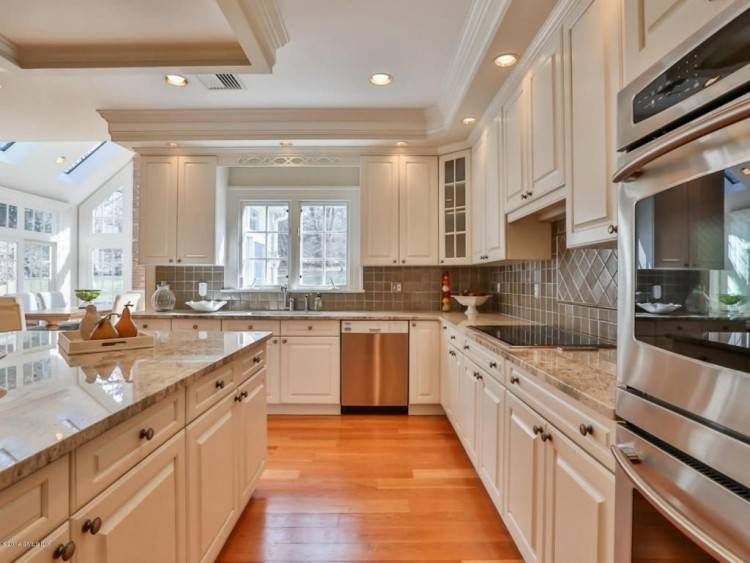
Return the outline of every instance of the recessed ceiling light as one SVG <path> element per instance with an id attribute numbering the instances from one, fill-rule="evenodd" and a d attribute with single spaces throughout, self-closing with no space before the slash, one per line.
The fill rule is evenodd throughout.
<path id="1" fill-rule="evenodd" d="M 283 147 L 289 147 L 293 146 L 293 145 L 292 141 L 282 141 L 278 144 Z"/>
<path id="2" fill-rule="evenodd" d="M 61 164 L 65 163 L 66 159 L 66 157 L 64 156 L 58 156 L 55 161 L 57 164 Z"/>
<path id="3" fill-rule="evenodd" d="M 369 78 L 370 83 L 377 86 L 382 86 L 390 84 L 393 80 L 393 76 L 387 73 L 373 73 Z"/>
<path id="4" fill-rule="evenodd" d="M 515 65 L 519 58 L 515 54 L 509 53 L 502 53 L 497 56 L 494 60 L 495 65 L 499 67 L 509 67 Z"/>
<path id="5" fill-rule="evenodd" d="M 188 85 L 188 79 L 184 76 L 177 74 L 165 74 L 165 80 L 167 84 L 172 86 L 183 87 Z"/>
<path id="6" fill-rule="evenodd" d="M 750 168 L 748 167 L 744 167 L 740 169 L 743 175 L 750 176 Z"/>
<path id="7" fill-rule="evenodd" d="M 179 145 L 175 142 L 169 142 L 168 145 L 168 147 L 173 148 L 175 148 Z"/>
<path id="8" fill-rule="evenodd" d="M 462 120 L 462 123 L 467 126 L 473 125 L 476 121 L 476 118 L 472 117 L 467 117 Z"/>
<path id="9" fill-rule="evenodd" d="M 408 143 L 404 141 L 400 141 L 396 143 L 396 146 L 401 147 L 409 146 L 408 145 Z"/>

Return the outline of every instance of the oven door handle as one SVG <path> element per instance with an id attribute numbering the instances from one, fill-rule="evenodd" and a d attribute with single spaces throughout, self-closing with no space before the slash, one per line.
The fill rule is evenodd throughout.
<path id="1" fill-rule="evenodd" d="M 668 520 L 712 555 L 726 561 L 742 563 L 742 559 L 727 550 L 692 521 L 668 502 L 665 498 L 643 479 L 634 466 L 638 461 L 637 454 L 633 455 L 630 447 L 622 444 L 615 444 L 610 448 L 616 463 L 635 488 Z M 630 460 L 635 458 L 635 462 Z"/>

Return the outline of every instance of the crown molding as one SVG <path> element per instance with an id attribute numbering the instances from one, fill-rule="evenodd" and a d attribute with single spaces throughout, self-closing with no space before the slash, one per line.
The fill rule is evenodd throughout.
<path id="1" fill-rule="evenodd" d="M 217 0 L 218 5 L 236 36 L 242 49 L 251 63 L 255 73 L 271 73 L 276 60 L 276 50 L 288 43 L 289 37 L 280 12 L 277 0 Z"/>
<path id="2" fill-rule="evenodd" d="M 424 109 L 344 108 L 306 109 L 285 109 L 205 109 L 183 110 L 98 110 L 99 114 L 105 119 L 112 140 L 118 142 L 161 141 L 259 140 L 296 139 L 366 139 L 389 140 L 423 140 L 426 136 L 426 121 Z"/>
<path id="3" fill-rule="evenodd" d="M 469 13 L 464 23 L 457 51 L 448 68 L 444 81 L 444 85 L 437 107 L 443 122 L 442 129 L 447 129 L 454 120 L 477 72 L 512 0 L 474 0 Z"/>

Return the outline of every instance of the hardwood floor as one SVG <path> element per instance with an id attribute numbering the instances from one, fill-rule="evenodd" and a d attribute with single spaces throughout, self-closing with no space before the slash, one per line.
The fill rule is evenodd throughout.
<path id="1" fill-rule="evenodd" d="M 446 418 L 434 416 L 344 416 L 328 417 L 272 416 L 269 420 L 269 452 L 267 468 L 255 494 L 226 543 L 218 559 L 222 562 L 279 561 L 444 561 L 521 562 L 521 557 Z"/>

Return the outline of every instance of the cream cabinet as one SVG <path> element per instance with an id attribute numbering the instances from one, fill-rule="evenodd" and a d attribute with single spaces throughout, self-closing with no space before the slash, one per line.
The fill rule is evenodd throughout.
<path id="1" fill-rule="evenodd" d="M 410 323 L 409 336 L 409 404 L 440 404 L 440 355 L 435 353 L 440 347 L 440 324 L 436 321 L 414 321 Z"/>
<path id="2" fill-rule="evenodd" d="M 209 332 L 210 331 L 221 331 L 221 321 L 218 319 L 174 318 L 176 319 L 172 319 L 171 330 L 175 331 L 180 330 L 192 330 Z"/>
<path id="3" fill-rule="evenodd" d="M 472 215 L 473 227 L 472 243 L 473 247 L 472 258 L 473 263 L 485 263 L 505 259 L 505 218 L 498 173 L 498 128 L 493 123 L 482 132 L 477 142 L 472 149 L 473 184 L 476 188 L 473 199 L 473 204 L 475 211 Z"/>
<path id="4" fill-rule="evenodd" d="M 453 154 L 441 156 L 439 162 L 439 254 L 440 264 L 453 265 L 463 265 L 471 263 L 471 243 L 470 226 L 473 222 L 474 209 L 471 199 L 472 182 L 471 173 L 471 158 L 470 151 L 461 151 Z"/>
<path id="5" fill-rule="evenodd" d="M 448 345 L 447 349 L 444 356 L 444 362 L 446 365 L 446 393 L 441 394 L 441 403 L 449 419 L 458 433 L 462 433 L 459 412 L 459 384 L 463 366 L 463 357 L 452 345 Z"/>
<path id="6" fill-rule="evenodd" d="M 340 404 L 340 346 L 338 337 L 316 337 L 282 337 L 281 342 L 281 402 L 291 404 Z"/>
<path id="7" fill-rule="evenodd" d="M 565 65 L 565 129 L 567 140 L 566 182 L 568 189 L 566 208 L 567 246 L 574 247 L 616 240 L 616 185 L 611 181 L 616 165 L 616 96 L 622 85 L 622 73 L 620 41 L 620 0 L 579 0 L 563 21 L 563 59 L 570 62 Z"/>
<path id="8" fill-rule="evenodd" d="M 267 426 L 265 376 L 267 372 L 266 367 L 239 386 L 235 395 L 235 436 L 237 475 L 237 491 L 240 509 L 245 506 L 250 499 L 265 466 L 267 446 Z"/>
<path id="9" fill-rule="evenodd" d="M 76 545 L 75 559 L 83 563 L 123 563 L 135 561 L 146 563 L 178 563 L 186 560 L 186 518 L 185 495 L 185 433 L 182 430 L 70 518 L 71 539 Z"/>
<path id="10" fill-rule="evenodd" d="M 68 521 L 42 540 L 19 558 L 15 559 L 14 563 L 48 563 L 56 561 L 72 561 L 76 551 L 76 544 L 70 540 L 70 533 Z"/>
<path id="11" fill-rule="evenodd" d="M 438 178 L 437 161 L 436 157 L 403 156 L 361 157 L 360 177 L 362 208 L 362 261 L 364 265 L 434 265 L 438 263 Z"/>
<path id="12" fill-rule="evenodd" d="M 504 452 L 503 445 L 504 438 L 503 434 L 505 402 L 505 388 L 490 375 L 481 369 L 479 373 L 477 439 L 477 455 L 478 471 L 490 495 L 499 506 L 502 501 L 502 461 Z"/>
<path id="13" fill-rule="evenodd" d="M 478 393 L 479 386 L 477 376 L 479 372 L 478 368 L 469 360 L 464 357 L 462 369 L 458 379 L 458 417 L 460 420 L 460 435 L 467 453 L 472 461 L 476 462 L 477 440 L 477 415 Z"/>
<path id="14" fill-rule="evenodd" d="M 713 18 L 729 7 L 746 7 L 747 3 L 743 0 L 623 0 L 624 56 L 625 83 L 629 83 L 659 61 Z"/>
<path id="15" fill-rule="evenodd" d="M 147 265 L 174 264 L 213 264 L 215 260 L 215 215 L 217 158 L 212 156 L 190 157 L 173 157 L 145 156 L 140 158 L 139 219 L 139 247 L 140 263 Z"/>
<path id="16" fill-rule="evenodd" d="M 528 138 L 529 132 L 527 116 L 527 80 L 522 80 L 518 87 L 512 92 L 504 102 L 500 110 L 502 163 L 501 172 L 502 184 L 505 197 L 505 212 L 510 212 L 522 206 L 528 197 L 527 161 L 528 157 Z"/>
<path id="17" fill-rule="evenodd" d="M 268 404 L 277 404 L 281 402 L 281 346 L 280 339 L 274 336 L 271 340 L 267 341 L 267 346 L 266 350 L 267 356 L 267 367 L 266 376 L 267 380 L 266 387 L 266 399 Z"/>

